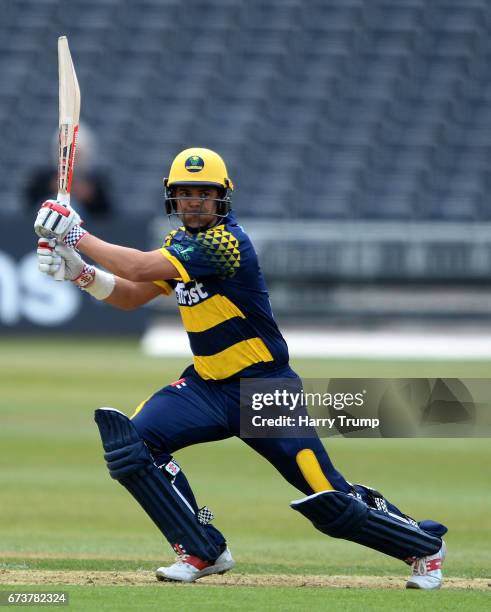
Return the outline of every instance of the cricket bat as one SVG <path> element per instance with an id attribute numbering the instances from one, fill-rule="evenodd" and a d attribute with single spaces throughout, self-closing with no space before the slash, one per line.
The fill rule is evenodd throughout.
<path id="1" fill-rule="evenodd" d="M 75 157 L 80 111 L 80 90 L 69 48 L 67 36 L 59 36 L 58 41 L 59 96 L 59 146 L 58 169 L 58 187 L 57 200 L 65 206 L 69 205 Z M 64 259 L 55 277 L 56 280 L 64 280 Z"/>

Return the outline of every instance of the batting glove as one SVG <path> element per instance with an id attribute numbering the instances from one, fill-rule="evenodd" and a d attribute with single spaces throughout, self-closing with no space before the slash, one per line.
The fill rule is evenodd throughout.
<path id="1" fill-rule="evenodd" d="M 39 271 L 53 277 L 60 268 L 62 258 L 65 263 L 64 276 L 64 280 L 74 281 L 81 275 L 86 265 L 87 265 L 76 251 L 62 244 L 57 244 L 54 239 L 48 240 L 45 238 L 40 238 L 38 242 L 37 254 Z"/>
<path id="2" fill-rule="evenodd" d="M 64 244 L 71 248 L 76 249 L 82 237 L 89 233 L 78 224 L 72 227 L 62 240 Z"/>
<path id="3" fill-rule="evenodd" d="M 69 206 L 65 206 L 59 202 L 54 200 L 47 200 L 42 204 L 35 221 L 34 225 L 34 229 L 37 235 L 42 238 L 55 238 L 61 242 L 74 227 L 80 225 L 81 219 L 77 212 Z"/>
<path id="4" fill-rule="evenodd" d="M 112 292 L 115 285 L 115 276 L 88 264 L 82 259 L 78 252 L 64 244 L 57 244 L 54 239 L 48 240 L 44 238 L 40 238 L 38 242 L 37 256 L 40 271 L 49 275 L 54 276 L 60 267 L 62 258 L 65 262 L 64 273 L 64 280 L 70 280 L 81 289 L 86 291 L 98 300 L 105 300 Z"/>

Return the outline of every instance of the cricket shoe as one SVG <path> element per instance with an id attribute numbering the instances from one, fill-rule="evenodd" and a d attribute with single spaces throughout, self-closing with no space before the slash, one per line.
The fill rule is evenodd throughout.
<path id="1" fill-rule="evenodd" d="M 193 582 L 202 577 L 213 574 L 223 574 L 232 568 L 235 564 L 229 549 L 227 547 L 214 563 L 210 563 L 192 555 L 184 554 L 178 556 L 176 562 L 172 565 L 168 567 L 161 567 L 156 570 L 156 576 L 159 581 L 175 581 L 189 583 Z"/>
<path id="2" fill-rule="evenodd" d="M 438 552 L 430 556 L 423 557 L 415 560 L 412 564 L 412 574 L 406 584 L 406 588 L 411 589 L 421 589 L 428 590 L 437 589 L 441 587 L 443 581 L 443 577 L 441 568 L 446 555 L 446 545 L 442 540 L 442 546 Z"/>

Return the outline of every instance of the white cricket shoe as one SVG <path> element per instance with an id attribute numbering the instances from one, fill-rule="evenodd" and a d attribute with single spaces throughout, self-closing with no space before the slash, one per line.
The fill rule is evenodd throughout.
<path id="1" fill-rule="evenodd" d="M 159 581 L 174 581 L 190 583 L 205 576 L 213 574 L 223 574 L 232 568 L 235 564 L 228 546 L 223 553 L 219 556 L 213 564 L 202 560 L 195 556 L 184 554 L 178 556 L 176 562 L 172 565 L 168 567 L 161 567 L 156 570 L 156 576 Z"/>
<path id="2" fill-rule="evenodd" d="M 417 559 L 412 564 L 412 574 L 406 584 L 406 588 L 411 589 L 423 589 L 428 590 L 441 588 L 443 577 L 441 568 L 446 555 L 446 545 L 442 540 L 442 548 L 435 554 Z"/>

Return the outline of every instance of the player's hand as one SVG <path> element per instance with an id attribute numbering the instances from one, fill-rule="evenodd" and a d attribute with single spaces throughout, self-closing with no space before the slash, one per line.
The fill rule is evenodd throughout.
<path id="1" fill-rule="evenodd" d="M 71 206 L 65 206 L 55 200 L 46 200 L 38 211 L 34 225 L 34 229 L 37 235 L 42 238 L 56 238 L 60 243 L 74 227 L 80 225 L 81 219 L 77 212 Z"/>
<path id="2" fill-rule="evenodd" d="M 38 260 L 38 266 L 40 271 L 53 277 L 59 269 L 61 264 L 62 258 L 65 262 L 64 273 L 64 280 L 76 280 L 82 273 L 86 264 L 77 251 L 63 244 L 59 244 L 53 239 L 40 238 L 38 242 L 37 254 Z"/>

